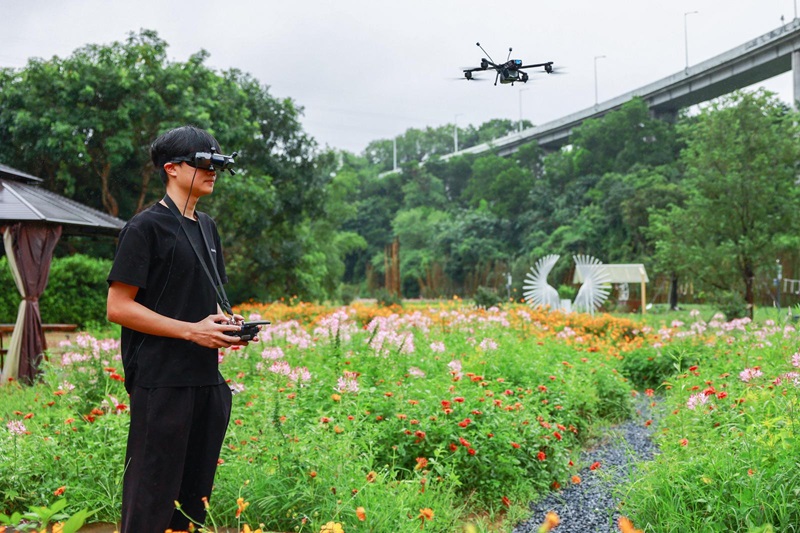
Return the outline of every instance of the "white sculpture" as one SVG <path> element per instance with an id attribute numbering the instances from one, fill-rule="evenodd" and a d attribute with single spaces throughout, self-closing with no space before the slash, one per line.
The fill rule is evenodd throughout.
<path id="1" fill-rule="evenodd" d="M 526 277 L 526 281 L 523 287 L 525 300 L 533 307 L 543 306 L 544 307 L 548 306 L 552 310 L 560 309 L 560 298 L 556 289 L 547 283 L 547 276 L 560 257 L 559 255 L 552 254 L 539 259 Z"/>
<path id="2" fill-rule="evenodd" d="M 552 254 L 538 260 L 526 277 L 524 297 L 526 301 L 531 307 L 548 306 L 552 310 L 561 309 L 568 312 L 573 308 L 578 311 L 594 314 L 595 310 L 600 308 L 608 297 L 610 290 L 610 278 L 602 262 L 593 257 L 585 255 L 572 256 L 575 262 L 577 278 L 581 280 L 582 284 L 575 299 L 574 303 L 568 300 L 561 300 L 556 289 L 547 283 L 547 276 L 561 256 Z"/>
<path id="3" fill-rule="evenodd" d="M 603 263 L 594 257 L 582 255 L 578 255 L 573 258 L 575 262 L 579 278 L 584 280 L 575 299 L 574 306 L 576 310 L 587 312 L 593 315 L 595 310 L 600 308 L 607 298 L 610 291 L 610 277 L 603 267 Z"/>

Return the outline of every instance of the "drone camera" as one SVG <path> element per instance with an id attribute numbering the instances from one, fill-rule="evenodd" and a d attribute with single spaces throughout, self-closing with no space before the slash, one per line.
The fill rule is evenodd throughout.
<path id="1" fill-rule="evenodd" d="M 549 74 L 553 72 L 553 68 L 552 63 L 548 63 L 546 64 L 545 65 L 545 72 Z"/>

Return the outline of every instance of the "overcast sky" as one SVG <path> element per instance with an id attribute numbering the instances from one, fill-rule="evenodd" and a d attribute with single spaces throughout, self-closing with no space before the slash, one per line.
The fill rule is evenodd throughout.
<path id="1" fill-rule="evenodd" d="M 797 0 L 482 0 L 329 0 L 191 0 L 0 0 L 3 26 L 0 66 L 23 68 L 29 57 L 65 57 L 84 44 L 123 41 L 131 31 L 154 28 L 169 45 L 170 60 L 183 61 L 202 48 L 211 54 L 207 64 L 216 69 L 239 68 L 260 80 L 274 97 L 289 97 L 304 109 L 303 128 L 321 144 L 360 153 L 370 141 L 401 135 L 406 129 L 449 124 L 478 125 L 492 118 L 526 119 L 538 125 L 595 105 L 595 81 L 600 102 L 682 70 L 686 63 L 687 35 L 689 64 L 698 63 L 770 31 L 795 18 Z M 567 72 L 559 76 L 536 75 L 525 85 L 506 86 L 460 81 L 461 68 L 478 65 L 483 54 L 475 45 L 478 40 L 495 61 L 505 60 L 510 46 L 514 57 L 529 63 L 552 61 Z M 791 76 L 787 73 L 762 84 L 788 102 L 791 98 Z"/>

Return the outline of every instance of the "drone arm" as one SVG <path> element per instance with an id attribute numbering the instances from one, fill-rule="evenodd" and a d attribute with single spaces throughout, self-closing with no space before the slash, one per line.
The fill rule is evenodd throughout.
<path id="1" fill-rule="evenodd" d="M 547 62 L 543 63 L 526 65 L 525 65 L 518 67 L 518 69 L 522 69 L 539 67 L 543 67 L 547 65 L 552 64 L 552 62 Z"/>

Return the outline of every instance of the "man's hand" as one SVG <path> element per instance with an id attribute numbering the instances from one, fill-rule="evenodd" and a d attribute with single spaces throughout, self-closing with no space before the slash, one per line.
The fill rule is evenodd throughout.
<path id="1" fill-rule="evenodd" d="M 234 345 L 247 345 L 248 341 L 242 341 L 237 337 L 225 333 L 238 331 L 241 327 L 237 324 L 244 320 L 240 315 L 234 315 L 234 319 L 237 323 L 231 324 L 228 318 L 224 314 L 218 313 L 209 316 L 198 322 L 192 323 L 186 335 L 186 339 L 202 346 L 210 348 L 227 348 Z"/>

